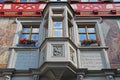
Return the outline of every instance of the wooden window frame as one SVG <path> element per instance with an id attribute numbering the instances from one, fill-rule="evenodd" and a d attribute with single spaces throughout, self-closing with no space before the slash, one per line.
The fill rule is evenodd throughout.
<path id="1" fill-rule="evenodd" d="M 21 33 L 21 38 L 22 40 L 22 35 L 25 34 L 29 34 L 29 39 L 27 40 L 31 40 L 33 34 L 38 34 L 39 36 L 39 31 L 38 33 L 34 33 L 32 32 L 33 28 L 38 28 L 39 30 L 39 25 L 23 25 L 22 34 Z M 28 33 L 23 32 L 24 30 L 24 28 L 30 28 L 30 32 Z M 35 41 L 39 41 L 37 40 L 32 40 Z"/>
<path id="2" fill-rule="evenodd" d="M 97 32 L 96 31 L 95 25 L 87 24 L 87 25 L 82 25 L 82 27 L 80 27 L 78 26 L 78 30 L 79 28 L 85 28 L 85 32 L 80 32 L 78 31 L 79 37 L 81 34 L 85 34 L 86 35 L 86 40 L 91 40 L 89 39 L 89 34 L 95 34 L 96 35 L 96 40 L 97 40 Z M 94 28 L 95 31 L 94 32 L 90 32 L 90 33 L 88 32 L 88 28 Z M 82 41 L 82 40 L 80 40 L 80 38 L 79 38 L 79 41 Z M 90 27 L 89 27 L 90 26 Z M 92 26 L 92 27 L 91 26 Z"/>

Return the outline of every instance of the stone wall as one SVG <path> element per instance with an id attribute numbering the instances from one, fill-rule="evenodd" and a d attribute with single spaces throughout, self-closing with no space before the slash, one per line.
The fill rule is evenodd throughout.
<path id="1" fill-rule="evenodd" d="M 5 68 L 6 66 L 6 65 L 8 58 L 9 53 L 8 50 L 11 45 L 12 47 L 12 44 L 14 36 L 16 29 L 16 24 L 14 20 L 16 19 L 12 18 L 7 18 L 3 17 L 3 19 L 1 16 L 0 21 L 0 68 Z"/>
<path id="2" fill-rule="evenodd" d="M 117 21 L 119 20 L 116 19 L 104 19 L 101 27 L 102 27 L 103 32 L 105 40 L 106 45 L 110 48 L 107 50 L 110 62 L 112 68 L 120 68 L 120 31 L 119 27 L 120 25 L 118 25 Z"/>

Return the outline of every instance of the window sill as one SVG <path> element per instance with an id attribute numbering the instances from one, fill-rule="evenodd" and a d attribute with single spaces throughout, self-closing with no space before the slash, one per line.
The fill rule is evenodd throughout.
<path id="1" fill-rule="evenodd" d="M 93 43 L 91 44 L 83 44 L 80 46 L 85 47 L 94 47 L 101 46 L 97 43 Z"/>
<path id="2" fill-rule="evenodd" d="M 22 47 L 36 47 L 36 45 L 34 44 L 18 44 L 15 46 Z"/>
<path id="3" fill-rule="evenodd" d="M 88 49 L 86 50 L 91 49 L 89 50 L 94 49 L 98 49 L 96 50 L 101 49 L 108 49 L 108 46 L 80 46 L 79 49 L 84 50 Z"/>

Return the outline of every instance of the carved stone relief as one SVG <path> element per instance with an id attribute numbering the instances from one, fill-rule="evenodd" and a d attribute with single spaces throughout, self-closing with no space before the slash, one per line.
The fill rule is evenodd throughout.
<path id="1" fill-rule="evenodd" d="M 53 45 L 53 56 L 63 56 L 63 49 L 62 45 Z"/>
<path id="2" fill-rule="evenodd" d="M 70 46 L 70 58 L 74 63 L 74 51 Z"/>

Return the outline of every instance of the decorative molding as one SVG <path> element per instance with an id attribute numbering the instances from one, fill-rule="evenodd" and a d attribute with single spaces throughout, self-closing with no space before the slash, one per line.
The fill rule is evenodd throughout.
<path id="1" fill-rule="evenodd" d="M 74 58 L 75 54 L 74 50 L 70 47 L 70 61 L 71 59 L 74 63 Z"/>

